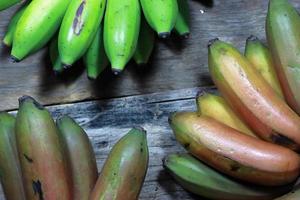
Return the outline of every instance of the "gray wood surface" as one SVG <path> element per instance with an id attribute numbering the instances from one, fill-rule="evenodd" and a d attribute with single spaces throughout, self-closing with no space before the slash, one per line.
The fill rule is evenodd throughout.
<path id="1" fill-rule="evenodd" d="M 93 145 L 97 160 L 99 172 L 107 156 L 113 145 L 134 126 L 142 126 L 147 132 L 147 136 L 150 155 L 149 167 L 145 182 L 140 197 L 141 200 L 194 200 L 198 198 L 186 192 L 178 185 L 174 181 L 164 170 L 162 166 L 162 160 L 166 155 L 177 152 L 184 152 L 184 149 L 176 142 L 172 132 L 168 124 L 168 117 L 170 113 L 177 111 L 181 111 L 185 110 L 189 111 L 196 110 L 195 99 L 196 94 L 201 89 L 197 88 L 191 88 L 161 93 L 112 99 L 111 100 L 93 101 L 71 104 L 51 106 L 47 107 L 53 115 L 55 119 L 61 115 L 66 114 L 72 117 L 85 129 L 91 140 Z M 207 91 L 216 91 L 211 88 L 206 88 Z M 0 199 L 4 199 L 2 192 Z M 16 113 L 16 110 L 11 113 Z"/>
<path id="2" fill-rule="evenodd" d="M 131 64 L 121 76 L 115 77 L 108 71 L 103 75 L 101 79 L 95 82 L 89 82 L 80 64 L 73 69 L 71 73 L 66 74 L 64 79 L 58 78 L 53 75 L 49 67 L 49 62 L 44 50 L 38 53 L 29 57 L 20 63 L 16 64 L 10 62 L 9 57 L 9 50 L 0 44 L 0 110 L 7 110 L 17 108 L 17 98 L 24 94 L 32 95 L 44 104 L 52 104 L 70 102 L 76 102 L 89 99 L 127 96 L 137 94 L 142 94 L 177 89 L 213 85 L 208 73 L 207 64 L 207 44 L 208 40 L 218 37 L 224 40 L 232 42 L 239 48 L 243 49 L 245 39 L 251 34 L 257 35 L 261 39 L 265 40 L 264 26 L 268 0 L 232 0 L 228 1 L 220 0 L 216 0 L 212 1 L 208 0 L 189 0 L 191 15 L 192 32 L 191 37 L 187 40 L 182 41 L 175 38 L 165 42 L 160 41 L 157 45 L 150 65 L 143 70 L 137 70 L 136 66 Z M 0 13 L 0 38 L 2 38 L 8 22 L 13 13 L 16 8 L 12 8 Z M 300 9 L 300 2 L 295 0 L 290 1 Z"/>

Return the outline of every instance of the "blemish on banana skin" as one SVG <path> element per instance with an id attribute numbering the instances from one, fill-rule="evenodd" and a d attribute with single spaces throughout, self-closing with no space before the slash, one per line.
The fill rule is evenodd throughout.
<path id="1" fill-rule="evenodd" d="M 85 0 L 80 4 L 80 5 L 77 10 L 76 13 L 75 17 L 73 21 L 73 30 L 74 34 L 79 35 L 80 35 L 82 29 L 84 25 L 83 18 L 82 20 L 82 15 L 86 2 Z"/>
<path id="2" fill-rule="evenodd" d="M 35 181 L 33 179 L 32 184 L 33 190 L 35 195 L 38 195 L 38 199 L 40 200 L 44 200 L 42 188 L 42 185 L 40 181 L 39 180 Z"/>

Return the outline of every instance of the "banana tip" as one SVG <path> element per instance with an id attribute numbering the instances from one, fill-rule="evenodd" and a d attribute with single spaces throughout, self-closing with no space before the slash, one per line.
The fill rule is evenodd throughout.
<path id="1" fill-rule="evenodd" d="M 159 34 L 158 32 L 158 37 L 162 39 L 165 39 L 170 37 L 170 32 L 160 32 Z"/>
<path id="2" fill-rule="evenodd" d="M 216 39 L 209 40 L 208 45 L 208 47 L 211 47 L 215 42 L 219 41 L 219 38 L 214 38 Z"/>
<path id="3" fill-rule="evenodd" d="M 197 98 L 203 96 L 207 94 L 208 93 L 204 90 L 202 89 L 198 91 L 196 96 Z"/>
<path id="4" fill-rule="evenodd" d="M 180 36 L 184 39 L 188 39 L 190 35 L 190 33 L 188 32 L 184 33 Z"/>
<path id="5" fill-rule="evenodd" d="M 177 113 L 176 112 L 172 112 L 169 114 L 168 121 L 169 125 L 173 124 L 172 123 L 173 116 Z"/>
<path id="6" fill-rule="evenodd" d="M 19 103 L 20 104 L 21 104 L 27 101 L 31 101 L 38 109 L 43 110 L 44 108 L 45 107 L 38 102 L 32 97 L 27 95 L 25 95 L 23 96 L 18 99 Z"/>
<path id="7" fill-rule="evenodd" d="M 11 62 L 16 63 L 20 62 L 20 59 L 19 59 L 14 56 L 12 54 L 10 58 Z"/>
<path id="8" fill-rule="evenodd" d="M 254 42 L 259 40 L 256 36 L 252 35 L 251 35 L 247 38 L 247 42 Z"/>
<path id="9" fill-rule="evenodd" d="M 122 70 L 118 69 L 114 69 L 113 67 L 112 71 L 115 76 L 116 74 L 116 76 L 121 74 Z"/>
<path id="10" fill-rule="evenodd" d="M 146 134 L 146 130 L 142 127 L 140 126 L 136 126 L 132 128 L 136 130 L 137 130 L 145 134 Z"/>
<path id="11" fill-rule="evenodd" d="M 68 69 L 72 67 L 72 64 L 67 64 L 63 63 L 62 66 L 63 64 L 63 69 L 67 70 Z"/>

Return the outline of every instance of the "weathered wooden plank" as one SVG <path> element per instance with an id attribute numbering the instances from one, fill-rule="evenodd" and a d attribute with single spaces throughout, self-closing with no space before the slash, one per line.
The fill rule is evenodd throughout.
<path id="1" fill-rule="evenodd" d="M 117 97 L 157 92 L 161 91 L 211 85 L 213 84 L 208 74 L 207 63 L 207 50 L 206 48 L 208 40 L 217 37 L 227 41 L 233 42 L 238 48 L 243 49 L 245 39 L 252 34 L 264 39 L 264 24 L 268 1 L 254 0 L 250 1 L 246 0 L 233 0 L 229 1 L 219 0 L 200 0 L 196 1 L 190 0 L 189 2 L 191 10 L 192 20 L 192 33 L 190 39 L 183 41 L 173 38 L 169 41 L 165 42 L 160 42 L 156 47 L 150 66 L 143 70 L 137 70 L 134 65 L 129 66 L 125 73 L 119 77 L 112 76 L 108 70 L 101 79 L 93 83 L 87 81 L 85 73 L 81 74 L 83 68 L 78 65 L 64 80 L 54 77 L 49 68 L 49 62 L 46 55 L 43 51 L 32 56 L 20 63 L 14 64 L 9 61 L 8 50 L 2 45 L 0 45 L 0 110 L 16 108 L 17 104 L 16 98 L 24 94 L 32 95 L 45 104 L 50 104 L 79 101 L 87 99 Z M 0 13 L 0 38 L 2 38 L 9 19 L 16 8 L 13 8 Z M 300 9 L 300 2 L 295 0 L 290 1 Z"/>
<path id="2" fill-rule="evenodd" d="M 112 99 L 113 100 L 91 101 L 80 103 L 51 106 L 47 108 L 52 112 L 54 119 L 63 114 L 67 114 L 75 119 L 87 132 L 92 142 L 96 156 L 99 170 L 100 170 L 109 152 L 114 144 L 133 126 L 143 126 L 147 131 L 148 144 L 150 153 L 149 167 L 145 182 L 141 194 L 140 199 L 145 200 L 188 200 L 197 199 L 196 197 L 186 192 L 178 185 L 177 185 L 164 170 L 162 166 L 162 160 L 166 155 L 177 152 L 184 152 L 184 149 L 176 142 L 168 123 L 168 117 L 171 112 L 186 110 L 196 110 L 195 97 L 200 88 L 191 88 L 161 93 Z M 212 87 L 206 90 L 215 91 Z M 11 112 L 16 114 L 16 111 Z"/>

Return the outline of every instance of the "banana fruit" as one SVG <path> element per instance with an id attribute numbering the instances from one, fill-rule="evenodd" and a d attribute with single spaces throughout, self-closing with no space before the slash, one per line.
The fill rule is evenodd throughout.
<path id="1" fill-rule="evenodd" d="M 155 34 L 146 21 L 144 17 L 143 17 L 141 21 L 141 25 L 138 42 L 136 50 L 133 56 L 134 60 L 135 61 L 137 65 L 146 65 L 148 62 L 154 47 L 155 39 Z"/>
<path id="2" fill-rule="evenodd" d="M 210 199 L 223 200 L 270 200 L 289 191 L 291 185 L 287 186 L 271 188 L 267 187 L 255 187 L 251 185 L 247 185 L 236 181 L 212 169 L 188 154 L 171 154 L 163 160 L 163 165 L 172 176 L 182 187 L 191 192 Z"/>
<path id="3" fill-rule="evenodd" d="M 196 103 L 198 108 L 198 114 L 203 116 L 207 116 L 212 118 L 228 126 L 248 135 L 254 137 L 258 137 L 249 128 L 239 117 L 230 107 L 230 105 L 226 102 L 224 98 L 216 95 L 211 94 L 204 92 L 200 92 L 202 93 L 199 93 L 196 99 Z"/>
<path id="4" fill-rule="evenodd" d="M 56 35 L 51 41 L 49 47 L 49 51 L 50 59 L 52 66 L 52 68 L 55 74 L 61 74 L 63 72 L 64 68 L 64 66 L 61 61 L 58 51 L 58 38 Z"/>
<path id="5" fill-rule="evenodd" d="M 300 115 L 300 95 L 299 91 L 300 85 L 300 59 L 299 55 L 300 43 L 300 37 L 299 33 L 300 27 L 300 17 L 296 9 L 292 7 L 287 0 L 270 0 L 266 24 L 266 31 L 268 43 L 272 54 L 278 77 L 280 82 L 287 102 L 292 109 Z"/>
<path id="6" fill-rule="evenodd" d="M 61 60 L 64 65 L 70 66 L 76 61 L 83 56 L 93 40 L 96 34 L 102 20 L 104 13 L 106 2 L 106 0 L 73 0 L 70 4 L 63 19 L 59 33 L 58 42 L 58 47 Z"/>
<path id="7" fill-rule="evenodd" d="M 15 126 L 15 118 L 11 115 L 2 111 L 0 114 L 0 170 L 1 174 L 0 178 L 5 198 L 11 200 L 25 200 L 25 194 L 22 182 L 22 174 L 21 172 L 16 143 Z"/>
<path id="8" fill-rule="evenodd" d="M 298 115 L 290 109 L 288 105 L 278 96 L 272 88 L 257 70 L 253 68 L 250 62 L 231 45 L 227 43 L 217 40 L 213 40 L 209 46 L 209 70 L 214 81 L 222 95 L 232 107 L 241 117 L 258 136 L 265 140 L 288 147 L 294 150 L 300 150 L 300 119 Z"/>
<path id="9" fill-rule="evenodd" d="M 126 64 L 130 60 L 134 53 L 136 49 L 139 34 L 140 30 L 141 16 L 141 12 L 139 0 L 121 0 L 123 1 L 115 0 L 108 0 L 107 4 L 104 22 L 104 43 L 106 54 L 110 61 L 113 73 L 117 75 L 124 69 Z"/>
<path id="10" fill-rule="evenodd" d="M 263 77 L 270 85 L 279 96 L 284 100 L 284 96 L 275 70 L 275 67 L 273 62 L 271 53 L 267 47 L 262 44 L 257 37 L 253 36 L 250 36 L 247 40 L 245 50 L 245 56 Z"/>
<path id="11" fill-rule="evenodd" d="M 70 165 L 72 177 L 73 196 L 73 200 L 88 200 L 89 195 L 93 188 L 97 180 L 98 174 L 96 160 L 93 150 L 92 146 L 87 135 L 83 129 L 71 118 L 67 116 L 62 116 L 55 121 L 59 130 L 59 136 L 62 142 Z"/>
<path id="12" fill-rule="evenodd" d="M 8 47 L 12 47 L 11 46 L 13 42 L 13 38 L 16 28 L 18 22 L 20 18 L 24 12 L 27 6 L 24 6 L 18 10 L 11 19 L 9 23 L 8 27 L 3 39 L 3 43 Z"/>
<path id="13" fill-rule="evenodd" d="M 112 149 L 105 163 L 95 186 L 90 196 L 90 200 L 108 199 L 113 200 L 137 200 L 142 186 L 144 181 L 147 170 L 149 156 L 147 143 L 146 132 L 141 128 L 134 128 L 117 142 Z"/>
<path id="14" fill-rule="evenodd" d="M 158 0 L 151 0 L 153 1 L 145 0 L 140 0 L 141 5 L 146 19 L 150 26 L 158 33 L 158 37 L 161 38 L 166 38 L 170 36 L 171 32 L 175 25 L 177 20 L 178 12 L 178 5 L 177 0 L 162 0 L 164 1 Z"/>
<path id="15" fill-rule="evenodd" d="M 14 36 L 11 54 L 12 59 L 16 62 L 18 62 L 31 53 L 32 53 L 43 47 L 52 37 L 58 29 L 65 12 L 69 4 L 70 0 L 35 0 L 30 3 L 21 17 L 17 25 Z"/>
<path id="16" fill-rule="evenodd" d="M 294 182 L 299 175 L 300 171 L 300 158 L 298 154 L 287 148 L 264 141 L 244 134 L 209 117 L 203 116 L 198 117 L 197 113 L 186 112 L 176 113 L 170 115 L 169 122 L 172 129 L 178 142 L 188 150 L 188 152 L 212 167 L 226 174 L 244 181 L 267 186 L 276 186 L 288 184 Z"/>
<path id="17" fill-rule="evenodd" d="M 96 80 L 103 71 L 109 64 L 104 48 L 103 33 L 103 28 L 102 24 L 99 28 L 91 45 L 88 49 L 83 58 L 85 66 L 86 66 L 88 78 L 92 80 Z"/>
<path id="18" fill-rule="evenodd" d="M 189 16 L 190 18 L 189 7 L 187 0 L 177 0 L 178 4 L 178 7 L 179 11 L 175 26 L 176 27 L 174 27 L 176 31 L 181 37 L 188 38 L 190 34 L 189 21 L 190 21 Z"/>
<path id="19" fill-rule="evenodd" d="M 1 0 L 0 3 L 0 11 L 4 10 L 18 3 L 22 2 L 22 0 Z"/>
<path id="20" fill-rule="evenodd" d="M 71 179 L 67 165 L 67 161 L 63 151 L 56 126 L 49 112 L 31 97 L 27 96 L 24 96 L 19 99 L 19 109 L 16 121 L 16 133 L 18 154 L 20 160 L 24 187 L 26 195 L 26 199 L 34 200 L 49 199 L 72 200 Z"/>

